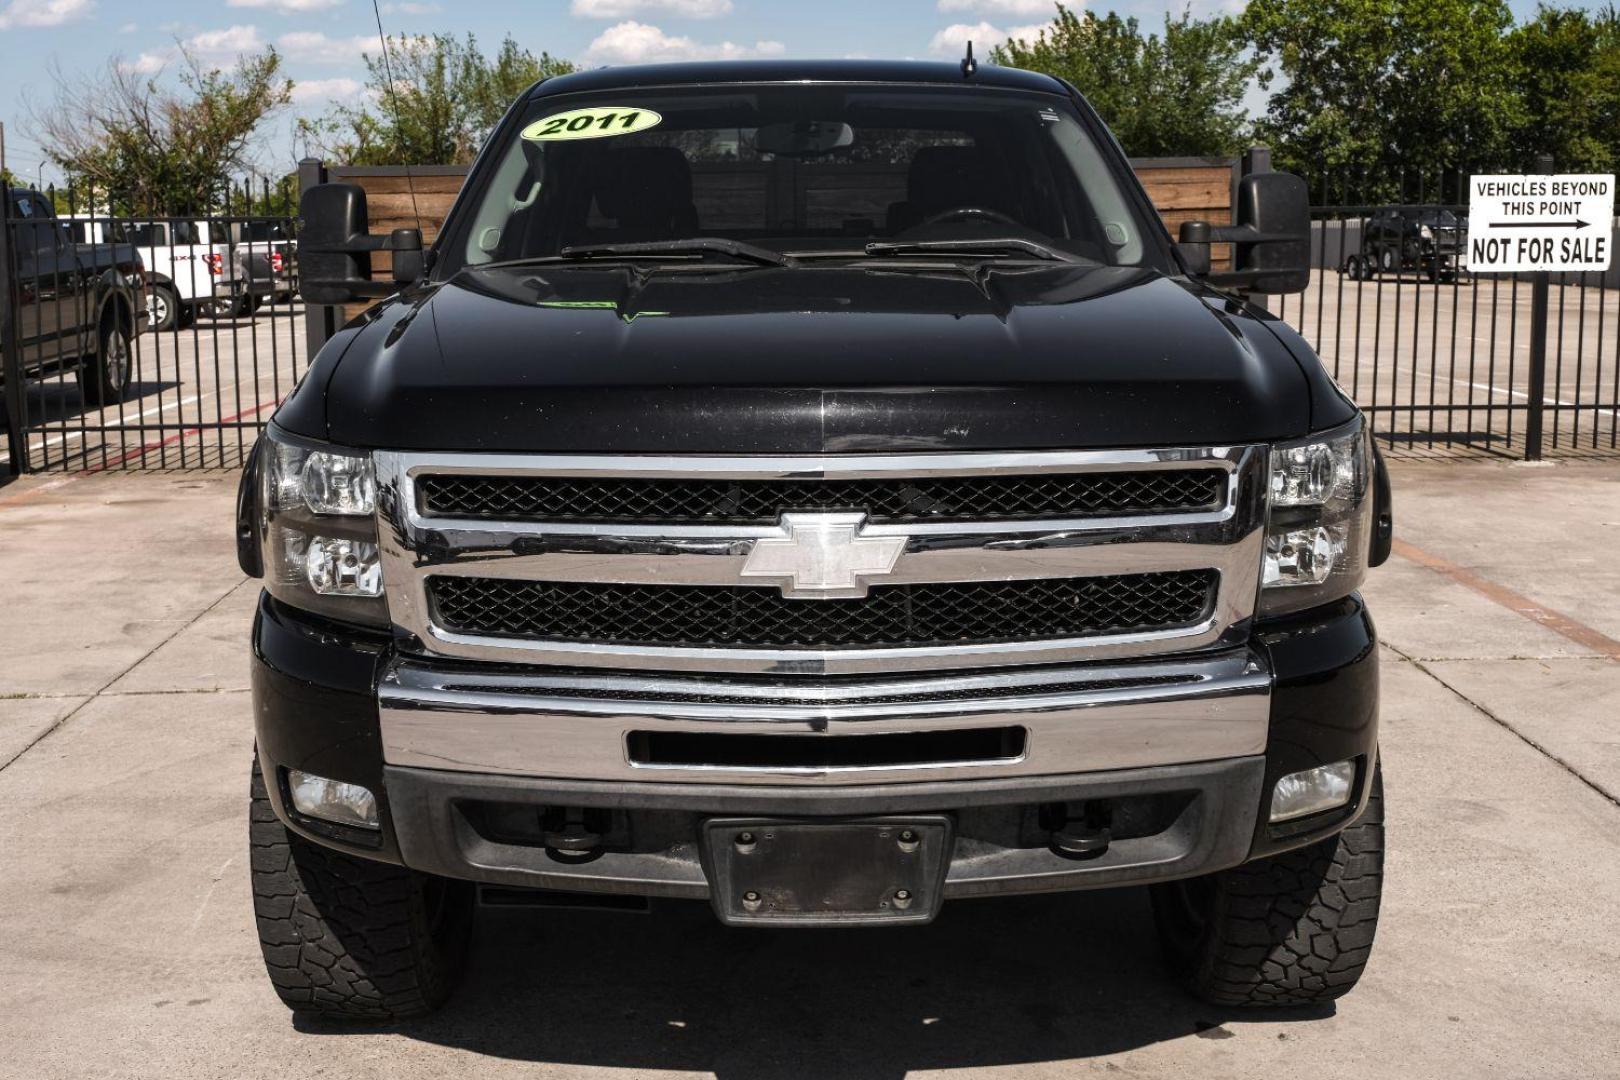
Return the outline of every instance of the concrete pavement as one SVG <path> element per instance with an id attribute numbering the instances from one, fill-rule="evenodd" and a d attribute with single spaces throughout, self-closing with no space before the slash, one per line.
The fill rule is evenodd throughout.
<path id="1" fill-rule="evenodd" d="M 1599 1077 L 1620 1075 L 1620 665 L 1602 642 L 1620 640 L 1620 569 L 1607 558 L 1620 528 L 1620 466 L 1578 463 L 1535 469 L 1500 464 L 1396 465 L 1398 532 L 1408 552 L 1377 572 L 1368 590 L 1385 644 L 1384 735 L 1390 846 L 1385 912 L 1368 977 L 1335 1008 L 1316 1013 L 1236 1013 L 1192 1002 L 1162 976 L 1141 891 L 956 902 L 930 927 L 892 933 L 727 931 L 702 904 L 665 904 L 648 917 L 584 913 L 485 912 L 465 990 L 440 1017 L 388 1030 L 296 1026 L 271 992 L 258 958 L 247 885 L 245 809 L 251 738 L 245 664 L 247 622 L 257 587 L 236 570 L 230 534 L 231 480 L 182 474 L 23 481 L 0 491 L 0 973 L 0 1077 L 364 1077 L 713 1075 L 726 1078 L 1001 1076 Z"/>

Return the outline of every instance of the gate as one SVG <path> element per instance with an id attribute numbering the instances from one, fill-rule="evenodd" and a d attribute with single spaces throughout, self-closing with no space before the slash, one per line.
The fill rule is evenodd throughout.
<path id="1" fill-rule="evenodd" d="M 1620 264 L 1606 273 L 1474 275 L 1462 270 L 1470 173 L 1448 169 L 1437 175 L 1407 175 L 1392 179 L 1339 175 L 1313 183 L 1312 283 L 1304 295 L 1273 298 L 1272 309 L 1311 342 L 1336 380 L 1365 409 L 1388 452 L 1405 455 L 1464 454 L 1517 457 L 1613 455 L 1620 451 Z M 1541 162 L 1530 172 L 1553 172 L 1551 162 Z"/>
<path id="2" fill-rule="evenodd" d="M 207 214 L 176 214 L 119 206 L 89 187 L 18 190 L 0 196 L 0 357 L 7 421 L 0 476 L 6 472 L 237 468 L 276 405 L 296 384 L 307 365 L 297 284 L 295 184 L 264 181 L 233 186 Z M 133 258 L 139 257 L 142 278 L 132 280 Z"/>

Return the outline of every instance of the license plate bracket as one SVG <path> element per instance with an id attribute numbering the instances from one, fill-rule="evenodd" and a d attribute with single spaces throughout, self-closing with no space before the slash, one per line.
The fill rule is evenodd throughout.
<path id="1" fill-rule="evenodd" d="M 927 923 L 937 915 L 954 834 L 949 817 L 933 815 L 816 821 L 764 818 L 719 818 L 706 820 L 703 829 L 703 855 L 717 915 L 727 924 L 792 926 Z"/>

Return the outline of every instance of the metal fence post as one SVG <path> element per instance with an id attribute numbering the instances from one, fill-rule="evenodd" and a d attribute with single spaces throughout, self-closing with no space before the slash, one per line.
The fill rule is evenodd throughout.
<path id="1" fill-rule="evenodd" d="M 1533 272 L 1529 370 L 1528 375 L 1530 397 L 1525 430 L 1525 461 L 1539 461 L 1543 458 L 1544 422 L 1551 271 Z M 1551 174 L 1554 168 L 1554 161 L 1549 155 L 1536 158 L 1535 168 L 1539 174 Z"/>
<path id="2" fill-rule="evenodd" d="M 305 302 L 306 363 L 312 363 L 319 350 L 334 333 L 339 325 L 336 308 Z M 312 187 L 327 182 L 327 170 L 323 161 L 315 158 L 305 158 L 300 161 L 298 171 L 298 182 L 300 201 L 304 192 Z"/>
<path id="3" fill-rule="evenodd" d="M 11 228 L 11 192 L 0 184 L 0 361 L 3 365 L 5 417 L 9 457 L 8 470 L 13 476 L 30 471 L 26 434 L 24 430 L 24 399 L 25 387 L 16 312 L 20 303 L 15 269 Z"/>

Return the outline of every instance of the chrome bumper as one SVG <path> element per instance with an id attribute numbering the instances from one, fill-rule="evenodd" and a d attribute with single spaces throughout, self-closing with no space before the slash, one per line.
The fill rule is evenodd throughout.
<path id="1" fill-rule="evenodd" d="M 1101 664 L 850 683 L 794 680 L 772 682 L 472 670 L 399 656 L 390 662 L 379 689 L 384 761 L 393 767 L 564 780 L 817 787 L 1069 775 L 1255 756 L 1266 750 L 1272 676 L 1261 653 L 1242 647 L 1148 662 Z M 1023 730 L 1019 754 L 976 760 L 899 760 L 886 764 L 837 765 L 661 763 L 632 755 L 632 734 L 789 735 L 831 739 L 1007 727 Z"/>

